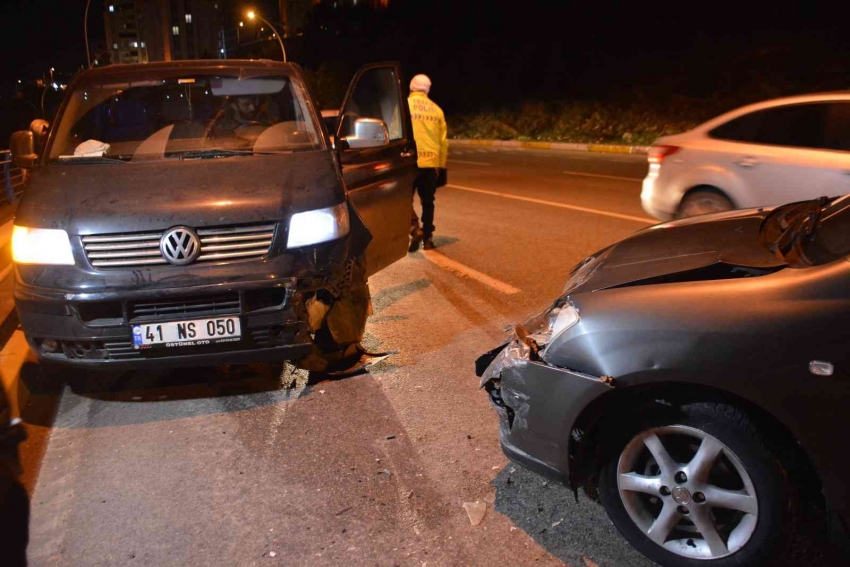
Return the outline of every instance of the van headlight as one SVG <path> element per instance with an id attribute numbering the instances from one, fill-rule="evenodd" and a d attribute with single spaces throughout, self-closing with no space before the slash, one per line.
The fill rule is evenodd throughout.
<path id="1" fill-rule="evenodd" d="M 75 265 L 69 237 L 66 231 L 58 229 L 47 229 L 31 228 L 20 226 L 14 226 L 12 240 L 13 261 L 19 264 L 54 265 Z"/>
<path id="2" fill-rule="evenodd" d="M 350 226 L 348 212 L 346 203 L 342 203 L 336 206 L 298 213 L 292 216 L 289 223 L 287 246 L 289 249 L 327 242 L 341 238 L 348 234 Z"/>

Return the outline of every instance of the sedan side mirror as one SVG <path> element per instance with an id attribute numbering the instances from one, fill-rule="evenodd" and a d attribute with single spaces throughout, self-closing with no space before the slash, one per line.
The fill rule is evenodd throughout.
<path id="1" fill-rule="evenodd" d="M 12 134 L 10 141 L 10 150 L 13 166 L 24 169 L 31 169 L 39 155 L 35 154 L 33 132 L 29 130 L 24 131 L 18 131 Z"/>
<path id="2" fill-rule="evenodd" d="M 353 149 L 372 148 L 389 145 L 390 138 L 388 128 L 383 120 L 370 118 L 358 118 L 354 124 L 354 135 L 345 138 L 349 148 Z"/>

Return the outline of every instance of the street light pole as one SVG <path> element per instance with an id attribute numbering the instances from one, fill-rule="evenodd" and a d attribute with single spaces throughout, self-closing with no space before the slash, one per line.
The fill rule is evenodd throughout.
<path id="1" fill-rule="evenodd" d="M 87 0 L 84 18 L 84 31 L 86 48 L 87 56 L 87 66 L 90 70 L 91 66 L 91 57 L 89 47 L 89 40 L 87 31 L 88 17 L 91 0 Z"/>
<path id="2" fill-rule="evenodd" d="M 256 17 L 258 18 L 272 29 L 273 35 L 277 38 L 282 51 L 283 61 L 285 64 L 287 61 L 287 59 L 284 45 L 281 36 L 277 31 L 274 26 L 259 14 L 252 11 L 247 14 L 248 18 L 252 20 Z"/>

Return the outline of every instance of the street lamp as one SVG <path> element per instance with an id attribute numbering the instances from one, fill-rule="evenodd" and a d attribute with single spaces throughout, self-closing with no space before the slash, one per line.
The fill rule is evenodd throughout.
<path id="1" fill-rule="evenodd" d="M 89 8 L 90 8 L 91 0 L 88 0 L 86 6 L 84 18 L 84 31 L 86 48 L 87 56 L 87 67 L 91 69 L 91 56 L 89 48 L 89 42 L 87 29 Z"/>
<path id="2" fill-rule="evenodd" d="M 247 18 L 250 20 L 254 20 L 256 18 L 260 20 L 271 28 L 271 29 L 276 31 L 273 25 L 257 13 L 253 11 L 249 11 L 247 14 Z M 282 52 L 283 58 L 283 62 L 287 62 L 287 59 L 284 45 L 281 38 L 279 34 L 275 33 L 274 35 L 278 41 L 280 45 Z"/>

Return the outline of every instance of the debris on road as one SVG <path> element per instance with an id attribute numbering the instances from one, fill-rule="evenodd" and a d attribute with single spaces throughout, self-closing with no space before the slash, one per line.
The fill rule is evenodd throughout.
<path id="1" fill-rule="evenodd" d="M 586 566 L 587 567 L 597 567 L 599 566 L 589 559 L 587 557 L 583 556 L 582 558 Z"/>
<path id="2" fill-rule="evenodd" d="M 511 526 L 510 529 L 511 532 L 517 531 L 518 529 L 517 527 L 513 526 Z"/>
<path id="3" fill-rule="evenodd" d="M 352 505 L 341 510 L 335 514 L 336 517 L 340 516 L 354 508 L 353 507 Z"/>
<path id="4" fill-rule="evenodd" d="M 269 554 L 270 557 L 272 558 L 276 557 L 276 552 L 272 551 L 270 551 Z"/>
<path id="5" fill-rule="evenodd" d="M 473 526 L 478 526 L 482 521 L 486 513 L 487 507 L 486 502 L 477 501 L 475 502 L 464 502 L 463 507 L 466 511 L 470 521 Z"/>
<path id="6" fill-rule="evenodd" d="M 392 436 L 388 436 L 384 439 L 388 440 L 391 440 L 396 439 L 396 435 L 390 435 Z"/>
<path id="7" fill-rule="evenodd" d="M 561 524 L 563 521 L 563 519 L 562 519 L 558 521 L 554 523 L 553 523 L 551 527 L 554 528 Z"/>
<path id="8" fill-rule="evenodd" d="M 377 472 L 376 474 L 384 474 L 388 476 L 391 476 L 391 472 L 387 469 L 383 469 L 383 470 Z"/>
<path id="9" fill-rule="evenodd" d="M 323 389 L 318 391 L 320 392 L 318 393 L 322 394 L 325 394 L 326 391 Z"/>

